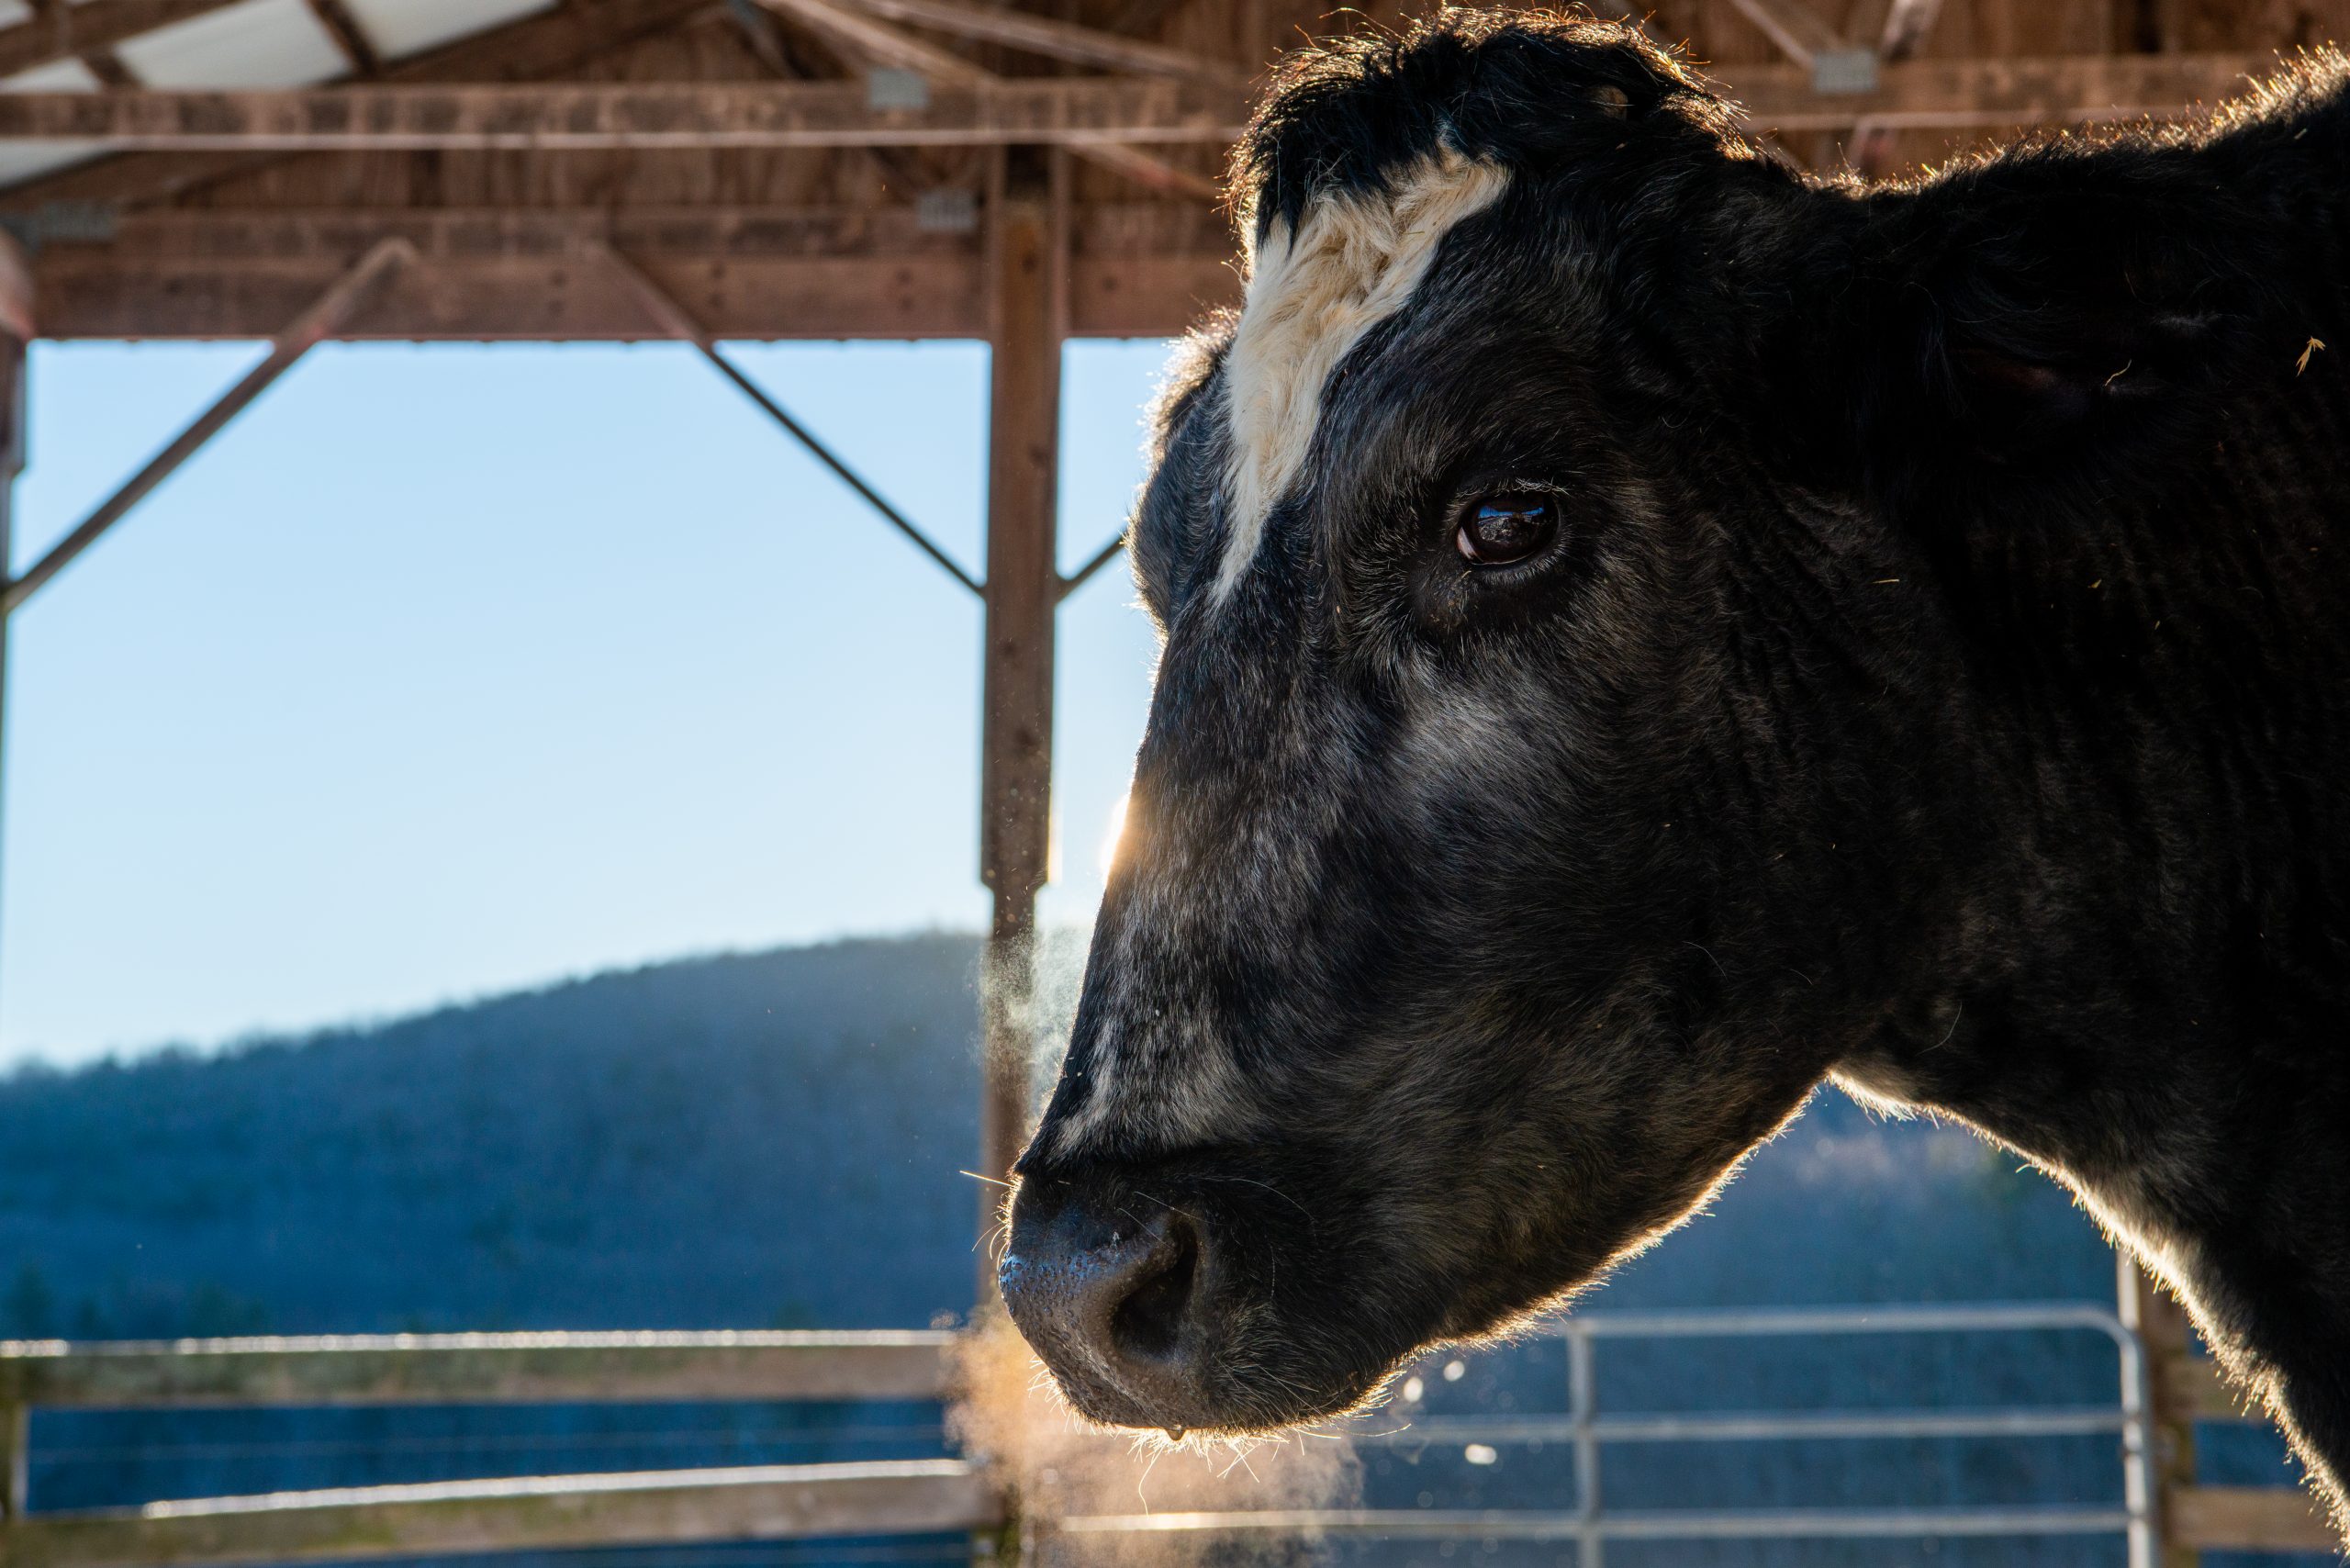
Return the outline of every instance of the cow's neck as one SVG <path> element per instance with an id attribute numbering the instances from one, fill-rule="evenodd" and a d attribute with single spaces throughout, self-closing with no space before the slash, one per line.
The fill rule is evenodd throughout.
<path id="1" fill-rule="evenodd" d="M 1886 1017 L 1841 1070 L 1862 1091 L 1960 1116 L 2047 1167 L 2251 1344 L 2250 1302 L 2288 1300 L 2305 1288 L 2350 1301 L 2350 363 L 2320 386 L 2299 380 L 2267 405 L 2241 408 L 2203 463 L 2185 466 L 2159 507 L 2093 531 L 1975 554 L 1964 586 L 1963 665 L 1981 746 L 1969 776 L 1924 785 L 1947 798 L 1936 831 L 1970 848 L 1920 862 L 1918 900 L 1935 908 L 1901 971 L 1889 977 Z"/>

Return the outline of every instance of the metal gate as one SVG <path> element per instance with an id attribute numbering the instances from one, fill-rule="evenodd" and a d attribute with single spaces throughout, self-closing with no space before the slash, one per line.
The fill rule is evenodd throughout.
<path id="1" fill-rule="evenodd" d="M 1414 1422 L 1406 1434 L 1351 1434 L 1358 1444 L 1557 1441 L 1571 1446 L 1577 1506 L 1569 1510 L 1312 1509 L 1075 1516 L 1044 1526 L 1047 1533 L 1264 1532 L 1575 1542 L 1580 1568 L 1601 1568 L 1609 1540 L 1733 1540 L 2116 1534 L 2127 1540 L 2129 1568 L 2154 1568 L 2154 1477 L 2145 1360 L 2138 1338 L 2112 1310 L 2087 1303 L 1575 1314 L 1546 1328 L 1566 1341 L 1568 1410 L 1560 1416 L 1434 1417 Z M 2118 1394 L 2110 1405 L 1948 1409 L 1615 1415 L 1601 1412 L 1593 1370 L 1600 1340 L 2025 1332 L 2053 1330 L 2103 1335 L 2113 1346 Z M 1617 1511 L 1608 1507 L 1602 1482 L 1601 1451 L 1611 1445 L 1843 1439 L 2037 1438 L 2104 1433 L 2120 1438 L 2123 1504 L 2119 1506 L 1855 1507 Z"/>

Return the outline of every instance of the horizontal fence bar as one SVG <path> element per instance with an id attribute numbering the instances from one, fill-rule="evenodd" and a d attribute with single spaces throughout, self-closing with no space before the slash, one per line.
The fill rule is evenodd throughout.
<path id="1" fill-rule="evenodd" d="M 2123 1430 L 2127 1417 L 2113 1406 L 1966 1411 L 1831 1411 L 1782 1414 L 1741 1413 L 1628 1416 L 1594 1418 L 1589 1434 L 1601 1443 L 1933 1438 L 2051 1437 L 2109 1433 Z M 1460 1442 L 1509 1443 L 1572 1441 L 1581 1433 L 1572 1416 L 1427 1418 L 1394 1431 L 1343 1434 L 1359 1445 L 1390 1447 Z"/>
<path id="2" fill-rule="evenodd" d="M 1297 1510 L 1080 1516 L 1063 1518 L 1048 1528 L 1068 1534 L 1246 1534 L 1368 1535 L 1402 1539 L 1481 1539 L 1519 1540 L 1569 1540 L 1590 1535 L 1617 1540 L 1892 1538 L 1923 1536 L 1989 1536 L 2119 1533 L 2131 1522 L 2122 1509 L 2052 1506 L 1944 1509 L 1679 1511 L 1604 1514 L 1595 1518 L 1571 1511 Z"/>
<path id="3" fill-rule="evenodd" d="M 1001 1521 L 1001 1504 L 981 1473 L 961 1461 L 937 1460 L 470 1481 L 166 1502 L 132 1510 L 32 1516 L 0 1535 L 0 1559 L 10 1568 L 136 1568 L 302 1560 L 326 1561 L 531 1549 L 946 1532 L 984 1528 Z"/>
<path id="4" fill-rule="evenodd" d="M 112 1407 L 738 1400 L 935 1400 L 947 1393 L 955 1336 L 946 1331 L 562 1333 L 283 1338 L 81 1344 L 50 1341 L 0 1341 L 0 1406 Z"/>
<path id="5" fill-rule="evenodd" d="M 2165 1497 L 2165 1524 L 2171 1542 L 2183 1547 L 2224 1550 L 2340 1553 L 2344 1545 L 2318 1503 L 2306 1493 L 2285 1487 L 2189 1486 L 2171 1489 Z"/>
<path id="6" fill-rule="evenodd" d="M 2086 1303 L 1993 1303 L 1975 1305 L 1774 1308 L 1735 1311 L 1692 1310 L 1673 1312 L 1580 1314 L 1555 1319 L 1536 1331 L 1559 1336 L 1587 1335 L 1596 1338 L 1665 1338 L 1938 1333 L 1976 1331 L 1999 1332 L 2036 1329 L 2092 1329 L 2120 1339 L 2130 1335 L 2113 1310 Z"/>
<path id="7" fill-rule="evenodd" d="M 2226 1384 L 2215 1361 L 2205 1356 L 2170 1354 L 2155 1358 L 2152 1369 L 2165 1409 L 2186 1413 L 2195 1420 L 2231 1423 L 2257 1422 L 2266 1418 L 2250 1394 Z"/>

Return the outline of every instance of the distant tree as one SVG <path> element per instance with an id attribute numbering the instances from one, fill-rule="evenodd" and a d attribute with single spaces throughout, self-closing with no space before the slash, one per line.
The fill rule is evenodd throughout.
<path id="1" fill-rule="evenodd" d="M 241 1295 L 211 1281 L 196 1282 L 189 1295 L 185 1311 L 185 1335 L 196 1338 L 228 1338 L 263 1335 L 270 1331 L 269 1313 L 262 1303 Z"/>
<path id="2" fill-rule="evenodd" d="M 52 1337 L 56 1332 L 56 1301 L 38 1264 L 28 1260 L 22 1264 L 4 1300 L 0 1300 L 0 1327 L 8 1338 L 42 1338 Z"/>

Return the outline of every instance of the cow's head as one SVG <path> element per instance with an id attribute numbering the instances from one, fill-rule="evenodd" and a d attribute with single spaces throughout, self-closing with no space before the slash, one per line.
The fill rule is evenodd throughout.
<path id="1" fill-rule="evenodd" d="M 1253 255 L 1243 308 L 1199 337 L 1162 401 L 1156 466 L 1130 536 L 1140 590 L 1165 639 L 1152 713 L 1060 1082 L 1024 1159 L 1002 1281 L 1013 1316 L 1082 1412 L 1123 1425 L 1258 1429 L 1349 1407 L 1424 1343 L 1490 1333 L 1572 1290 L 1685 1215 L 1841 1062 L 1886 1033 L 1931 1040 L 1956 1024 L 1941 990 L 1895 979 L 1980 912 L 1933 899 L 1937 868 L 1966 856 L 1968 781 L 1943 772 L 1972 678 L 1930 601 L 1936 539 L 1879 522 L 1898 490 L 1924 510 L 2033 478 L 2046 433 L 2108 417 L 2098 399 L 2165 385 L 2171 339 L 2084 308 L 2051 353 L 1977 335 L 1962 314 L 2038 223 L 2097 225 L 2095 203 L 2020 219 L 1993 188 L 1938 217 L 1794 173 L 1740 140 L 1722 103 L 1634 30 L 1595 23 L 1451 14 L 1427 30 L 1315 51 L 1287 67 L 1236 166 Z M 2103 274 L 2041 277 L 2045 297 L 2098 297 Z M 2165 286 L 2142 267 L 2132 298 Z"/>

